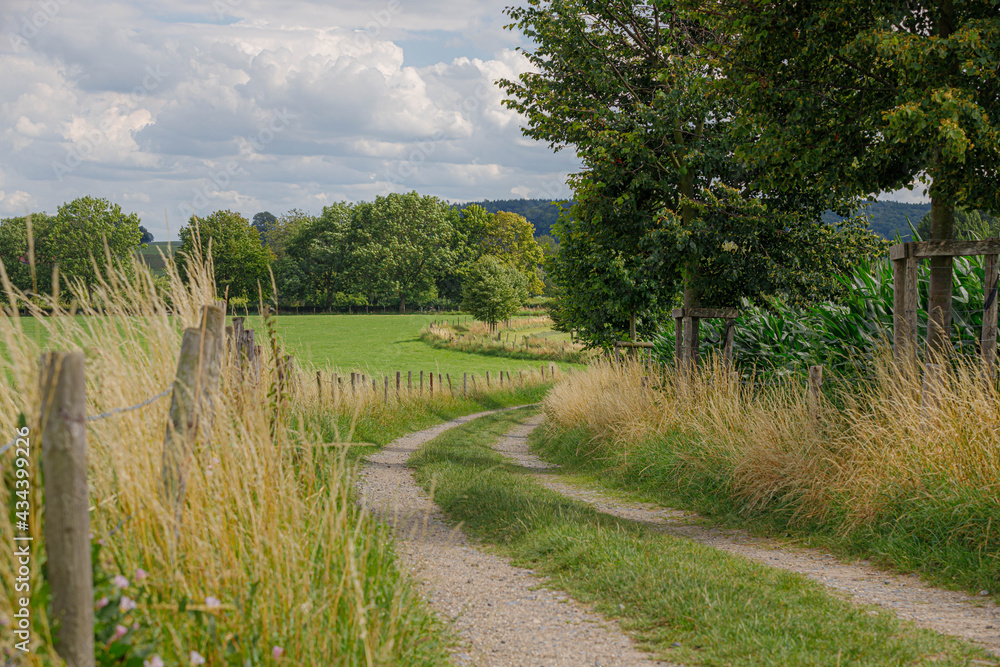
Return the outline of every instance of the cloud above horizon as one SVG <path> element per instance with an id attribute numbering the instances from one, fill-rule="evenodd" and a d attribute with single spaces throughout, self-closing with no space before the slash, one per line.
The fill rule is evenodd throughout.
<path id="1" fill-rule="evenodd" d="M 0 111 L 0 217 L 54 209 L 83 194 L 106 197 L 139 214 L 158 239 L 171 238 L 190 215 L 229 207 L 249 217 L 264 209 L 279 214 L 293 208 L 316 212 L 332 202 L 368 200 L 387 192 L 415 190 L 453 201 L 529 197 L 567 198 L 566 176 L 580 168 L 572 149 L 558 152 L 521 136 L 522 117 L 502 105 L 503 95 L 494 82 L 524 73 L 530 65 L 518 51 L 523 36 L 504 29 L 506 0 L 344 0 L 333 5 L 315 0 L 291 0 L 280 5 L 259 0 L 177 0 L 168 4 L 149 0 L 6 0 L 0 10 L 0 85 L 5 92 Z M 927 201 L 919 189 L 889 194 L 884 198 L 913 202 Z"/>
<path id="2" fill-rule="evenodd" d="M 335 7 L 307 0 L 276 4 L 250 0 L 180 1 L 165 5 L 147 0 L 13 0 L 0 8 L 0 84 L 6 92 L 0 116 L 0 216 L 19 215 L 28 210 L 54 211 L 59 204 L 85 194 L 107 197 L 138 213 L 160 240 L 173 235 L 189 215 L 228 207 L 249 216 L 264 209 L 277 214 L 293 208 L 315 212 L 331 202 L 366 200 L 387 192 L 414 190 L 454 201 L 525 197 L 567 197 L 566 176 L 580 165 L 572 151 L 557 152 L 521 136 L 522 117 L 504 107 L 496 79 L 516 77 L 530 66 L 516 50 L 522 37 L 504 29 L 503 3 L 489 0 L 340 2 Z"/>

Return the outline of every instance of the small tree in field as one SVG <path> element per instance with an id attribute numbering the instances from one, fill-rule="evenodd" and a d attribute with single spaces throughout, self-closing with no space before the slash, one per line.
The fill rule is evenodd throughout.
<path id="1" fill-rule="evenodd" d="M 496 323 L 512 316 L 529 297 L 528 279 L 517 269 L 501 262 L 494 257 L 487 255 L 480 258 L 469 267 L 463 286 L 463 309 L 469 312 L 478 319 L 488 323 L 491 331 L 495 331 Z"/>

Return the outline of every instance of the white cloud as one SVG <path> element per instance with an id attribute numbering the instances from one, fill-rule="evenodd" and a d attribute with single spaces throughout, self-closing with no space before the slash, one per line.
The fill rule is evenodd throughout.
<path id="1" fill-rule="evenodd" d="M 136 210 L 159 238 L 165 237 L 164 208 L 176 233 L 185 207 L 236 208 L 248 216 L 265 208 L 277 213 L 293 207 L 315 210 L 338 199 L 367 199 L 390 191 L 411 189 L 453 200 L 506 197 L 515 192 L 567 194 L 564 175 L 579 168 L 575 158 L 522 138 L 519 114 L 502 106 L 503 93 L 493 84 L 498 78 L 517 78 L 529 65 L 514 49 L 520 36 L 503 30 L 505 2 L 486 0 L 343 1 L 333 4 L 296 0 L 278 5 L 257 0 L 222 0 L 223 17 L 204 1 L 180 0 L 167 4 L 141 0 L 49 0 L 55 10 L 35 32 L 27 29 L 41 3 L 21 0 L 0 7 L 0 26 L 16 34 L 21 43 L 0 45 L 0 173 L 6 193 L 0 200 L 5 215 L 27 205 L 53 211 L 63 202 L 85 194 L 110 197 Z M 438 61 L 419 67 L 409 66 L 403 46 L 415 41 L 442 54 Z M 465 44 L 470 55 L 454 57 Z"/>

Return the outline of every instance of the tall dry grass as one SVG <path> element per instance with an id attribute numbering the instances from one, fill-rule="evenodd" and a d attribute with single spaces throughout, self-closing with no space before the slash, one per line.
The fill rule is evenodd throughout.
<path id="1" fill-rule="evenodd" d="M 435 347 L 471 353 L 522 359 L 536 359 L 574 363 L 585 363 L 595 355 L 585 350 L 583 345 L 571 342 L 554 340 L 544 336 L 523 335 L 518 342 L 516 334 L 512 337 L 509 333 L 552 326 L 551 318 L 546 317 L 525 317 L 511 320 L 509 324 L 499 323 L 495 332 L 490 332 L 488 325 L 482 322 L 475 322 L 469 325 L 457 327 L 447 322 L 432 323 L 421 332 L 421 339 Z"/>
<path id="2" fill-rule="evenodd" d="M 282 413 L 275 411 L 275 364 L 267 344 L 260 384 L 238 382 L 231 366 L 224 369 L 222 391 L 215 402 L 212 440 L 200 436 L 193 452 L 180 526 L 160 491 L 161 464 L 169 399 L 87 424 L 92 531 L 104 572 L 129 580 L 123 589 L 101 582 L 120 605 L 117 610 L 99 604 L 98 618 L 112 619 L 98 648 L 114 651 L 114 643 L 148 648 L 143 657 L 159 656 L 168 664 L 191 664 L 194 651 L 210 664 L 437 664 L 444 656 L 440 629 L 398 570 L 387 530 L 369 519 L 353 500 L 353 471 L 344 448 L 329 447 L 320 429 L 310 427 L 303 415 L 316 408 L 308 399 L 309 376 L 295 378 L 305 396 L 293 395 Z M 7 381 L 0 383 L 0 423 L 10 436 L 20 414 L 34 430 L 38 422 L 38 359 L 43 348 L 85 351 L 88 415 L 138 403 L 168 387 L 173 380 L 183 327 L 197 326 L 202 306 L 215 300 L 210 260 L 189 262 L 188 280 L 182 281 L 172 263 L 167 266 L 168 289 L 158 289 L 145 266 L 112 269 L 93 290 L 71 284 L 62 299 L 30 300 L 13 289 L 3 274 L 9 308 L 0 319 L 1 365 Z M 41 567 L 44 548 L 40 489 L 36 483 L 32 528 L 33 651 L 27 655 L 10 653 L 14 664 L 42 664 L 54 658 Z M 15 562 L 9 544 L 0 550 L 0 645 L 11 648 Z M 4 455 L 3 506 L 13 508 L 11 451 Z M 43 335 L 29 335 L 19 309 L 28 309 Z M 10 511 L 0 513 L 0 534 L 12 535 Z M 355 417 L 367 409 L 362 403 L 344 408 Z M 107 636 L 119 627 L 127 634 L 111 642 Z M 33 467 L 38 469 L 40 443 L 35 440 Z M 132 611 L 122 598 L 139 603 Z"/>
<path id="3" fill-rule="evenodd" d="M 843 383 L 828 378 L 818 415 L 811 411 L 804 380 L 791 378 L 765 386 L 745 384 L 714 361 L 691 376 L 627 361 L 622 367 L 603 361 L 583 372 L 565 377 L 545 399 L 546 414 L 557 430 L 577 432 L 581 456 L 601 459 L 601 464 L 624 475 L 646 475 L 688 497 L 713 495 L 746 515 L 773 515 L 784 525 L 817 526 L 861 547 L 858 541 L 886 538 L 886 553 L 898 549 L 895 559 L 904 567 L 920 567 L 921 551 L 940 547 L 946 551 L 926 567 L 980 569 L 976 577 L 948 574 L 972 587 L 997 577 L 990 589 L 1000 591 L 1000 541 L 996 517 L 1000 517 L 1000 394 L 976 366 L 958 363 L 948 374 L 932 400 L 922 399 L 922 374 L 902 372 L 883 358 L 873 380 Z"/>

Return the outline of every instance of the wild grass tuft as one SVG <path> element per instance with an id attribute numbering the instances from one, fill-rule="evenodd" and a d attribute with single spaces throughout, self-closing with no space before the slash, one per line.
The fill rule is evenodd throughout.
<path id="1" fill-rule="evenodd" d="M 746 384 L 716 363 L 685 379 L 670 372 L 653 372 L 641 364 L 594 364 L 587 372 L 565 377 L 547 397 L 548 435 L 540 445 L 549 457 L 581 470 L 596 472 L 622 486 L 651 493 L 661 500 L 740 522 L 752 520 L 776 530 L 796 530 L 819 536 L 847 551 L 875 559 L 907 571 L 920 571 L 939 583 L 1000 594 L 1000 540 L 996 517 L 1000 516 L 1000 403 L 996 386 L 984 381 L 977 366 L 956 363 L 933 401 L 922 401 L 922 381 L 918 373 L 902 373 L 883 360 L 873 380 L 844 383 L 828 381 L 819 417 L 810 412 L 805 383 L 792 377 L 765 386 Z"/>
<path id="2" fill-rule="evenodd" d="M 353 438 L 381 444 L 413 427 L 494 404 L 539 401 L 546 386 L 535 380 L 497 391 L 477 390 L 466 397 L 443 395 L 384 400 L 384 392 L 320 397 L 312 371 L 295 373 L 287 382 L 287 407 L 276 413 L 274 389 L 277 385 L 276 345 L 265 346 L 260 382 L 240 381 L 234 367 L 224 367 L 221 393 L 213 404 L 212 437 L 200 436 L 189 464 L 185 500 L 179 525 L 161 490 L 161 466 L 169 398 L 87 425 L 91 529 L 103 572 L 126 577 L 128 584 L 117 593 L 139 603 L 136 609 L 102 606 L 98 617 L 114 619 L 127 633 L 117 643 L 148 646 L 168 664 L 189 664 L 193 650 L 213 665 L 278 664 L 319 665 L 440 664 L 446 660 L 447 635 L 397 566 L 391 536 L 358 506 L 354 497 L 355 448 L 338 444 Z M 82 349 L 86 355 L 88 415 L 136 404 L 164 390 L 173 381 L 183 328 L 198 325 L 202 306 L 216 300 L 210 258 L 194 258 L 183 282 L 173 264 L 166 262 L 164 279 L 156 279 L 138 262 L 109 271 L 94 287 L 73 284 L 55 299 L 28 298 L 13 288 L 0 269 L 8 304 L 0 320 L 0 366 L 7 380 L 0 384 L 0 424 L 11 437 L 20 415 L 34 431 L 38 421 L 38 363 L 43 339 L 48 349 Z M 32 517 L 33 647 L 21 664 L 40 664 L 54 659 L 43 574 L 42 500 L 39 487 Z M 11 647 L 16 562 L 12 549 L 1 549 L 0 566 L 0 645 Z M 5 481 L 0 496 L 5 508 L 14 508 L 12 453 L 1 460 Z M 0 512 L 0 534 L 12 535 L 12 511 Z M 36 335 L 27 335 L 22 311 L 29 313 Z"/>

